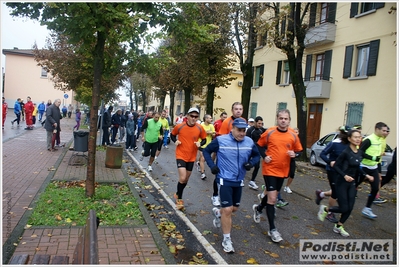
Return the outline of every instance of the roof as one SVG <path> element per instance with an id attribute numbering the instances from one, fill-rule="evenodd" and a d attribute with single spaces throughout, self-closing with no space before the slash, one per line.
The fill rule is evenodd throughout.
<path id="1" fill-rule="evenodd" d="M 10 54 L 14 55 L 29 56 L 33 57 L 34 56 L 33 51 L 32 49 L 21 49 L 16 48 L 12 49 L 3 49 L 2 51 L 4 55 Z"/>

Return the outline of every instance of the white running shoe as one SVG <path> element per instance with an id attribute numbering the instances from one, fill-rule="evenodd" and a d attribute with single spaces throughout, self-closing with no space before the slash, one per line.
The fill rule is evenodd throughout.
<path id="1" fill-rule="evenodd" d="M 196 163 L 197 171 L 200 172 L 201 172 L 200 166 L 200 162 L 198 160 Z"/>
<path id="2" fill-rule="evenodd" d="M 152 168 L 151 165 L 148 165 L 147 170 L 148 172 L 152 172 Z"/>
<path id="3" fill-rule="evenodd" d="M 221 222 L 220 217 L 221 217 L 220 210 L 218 208 L 214 207 L 212 210 L 213 214 L 215 218 L 213 219 L 213 223 L 214 227 L 219 228 L 221 226 Z"/>
<path id="4" fill-rule="evenodd" d="M 349 233 L 345 231 L 344 227 L 342 226 L 344 225 L 339 226 L 339 228 L 337 224 L 335 224 L 333 230 L 333 232 L 341 234 L 341 236 L 348 237 L 349 235 Z"/>
<path id="5" fill-rule="evenodd" d="M 235 251 L 232 245 L 232 243 L 231 238 L 225 238 L 222 243 L 223 250 L 227 253 L 234 253 Z"/>
<path id="6" fill-rule="evenodd" d="M 320 205 L 319 211 L 318 214 L 318 218 L 320 221 L 324 221 L 324 220 L 326 217 L 328 213 L 329 212 L 325 211 L 326 206 L 324 205 Z"/>
<path id="7" fill-rule="evenodd" d="M 371 208 L 365 207 L 364 207 L 362 211 L 362 214 L 369 218 L 373 219 L 377 218 L 377 215 L 373 213 Z"/>
<path id="8" fill-rule="evenodd" d="M 252 208 L 253 210 L 253 218 L 255 223 L 260 223 L 260 218 L 262 213 L 257 210 L 258 205 L 256 204 L 254 204 Z"/>
<path id="9" fill-rule="evenodd" d="M 206 174 L 205 173 L 201 173 L 201 178 L 202 180 L 206 179 Z"/>
<path id="10" fill-rule="evenodd" d="M 276 230 L 278 229 L 273 229 L 270 231 L 268 231 L 268 235 L 271 237 L 272 241 L 277 243 L 283 240 L 280 233 Z"/>
<path id="11" fill-rule="evenodd" d="M 212 196 L 211 198 L 213 206 L 220 206 L 221 204 L 219 198 L 219 196 Z"/>
<path id="12" fill-rule="evenodd" d="M 258 187 L 254 181 L 250 181 L 248 185 L 249 187 L 255 190 L 259 189 L 258 188 Z"/>
<path id="13" fill-rule="evenodd" d="M 287 186 L 284 187 L 284 192 L 286 192 L 290 194 L 292 193 L 292 190 Z"/>

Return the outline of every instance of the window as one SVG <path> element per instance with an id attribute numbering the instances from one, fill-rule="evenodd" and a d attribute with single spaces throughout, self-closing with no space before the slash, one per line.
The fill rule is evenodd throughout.
<path id="1" fill-rule="evenodd" d="M 315 80 L 313 81 L 323 80 L 328 81 L 330 80 L 330 76 L 332 60 L 332 50 L 328 50 L 323 53 L 315 55 L 310 54 L 306 56 L 305 74 L 304 79 L 306 81 L 310 81 Z M 314 77 L 311 77 L 311 73 L 314 73 Z M 315 64 L 312 64 L 314 60 Z"/>
<path id="2" fill-rule="evenodd" d="M 47 68 L 46 67 L 42 67 L 41 72 L 41 77 L 43 78 L 47 78 L 47 73 L 48 75 L 47 71 Z"/>
<path id="3" fill-rule="evenodd" d="M 367 72 L 368 61 L 369 55 L 369 46 L 367 45 L 362 45 L 364 46 L 359 46 L 357 47 L 358 53 L 356 72 L 356 77 L 362 76 L 366 76 Z"/>
<path id="4" fill-rule="evenodd" d="M 321 3 L 320 21 L 320 24 L 325 23 L 327 21 L 328 9 L 328 3 Z"/>
<path id="5" fill-rule="evenodd" d="M 288 61 L 278 61 L 277 70 L 276 84 L 280 85 L 289 85 L 291 82 L 290 76 L 289 65 Z"/>
<path id="6" fill-rule="evenodd" d="M 348 102 L 346 105 L 346 109 L 345 113 L 346 115 L 345 122 L 344 124 L 349 126 L 351 127 L 355 125 L 361 125 L 362 123 L 362 119 L 364 103 L 360 102 Z"/>
<path id="7" fill-rule="evenodd" d="M 355 77 L 362 77 L 375 76 L 376 74 L 378 58 L 380 40 L 374 40 L 367 44 L 356 45 L 356 59 L 355 57 L 356 66 L 352 66 L 353 57 L 355 46 L 353 45 L 347 46 L 345 52 L 343 78 L 350 78 L 352 74 L 352 68 L 355 68 Z"/>
<path id="8" fill-rule="evenodd" d="M 367 14 L 375 12 L 376 10 L 384 7 L 385 5 L 385 3 L 381 2 L 358 2 L 356 3 L 351 3 L 350 14 L 350 18 L 356 17 L 360 17 Z"/>
<path id="9" fill-rule="evenodd" d="M 258 87 L 263 85 L 263 79 L 264 69 L 264 65 L 260 65 L 260 66 L 255 67 L 255 81 L 254 86 L 258 86 Z"/>
<path id="10" fill-rule="evenodd" d="M 316 61 L 315 76 L 315 80 L 322 80 L 323 76 L 324 63 L 325 59 L 325 54 L 318 54 L 320 55 L 316 55 Z"/>
<path id="11" fill-rule="evenodd" d="M 254 102 L 251 102 L 250 105 L 250 112 L 249 117 L 254 118 L 257 116 L 257 107 L 258 103 Z"/>
<path id="12" fill-rule="evenodd" d="M 336 16 L 337 3 L 332 3 L 328 2 L 330 3 L 313 3 L 310 5 L 309 20 L 309 26 L 312 27 L 322 24 L 327 23 L 331 23 L 335 24 Z"/>

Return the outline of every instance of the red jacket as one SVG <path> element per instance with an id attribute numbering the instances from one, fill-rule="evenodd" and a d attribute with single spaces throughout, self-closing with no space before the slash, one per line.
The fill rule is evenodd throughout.
<path id="1" fill-rule="evenodd" d="M 32 114 L 34 110 L 34 106 L 32 102 L 33 101 L 27 101 L 29 102 L 25 103 L 24 107 L 26 115 L 27 114 Z"/>

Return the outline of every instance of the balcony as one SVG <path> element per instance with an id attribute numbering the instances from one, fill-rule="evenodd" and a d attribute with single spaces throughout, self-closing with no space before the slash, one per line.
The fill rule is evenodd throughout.
<path id="1" fill-rule="evenodd" d="M 309 48 L 333 42 L 335 41 L 336 29 L 336 25 L 332 23 L 324 23 L 320 25 L 312 28 L 307 31 L 305 38 L 305 44 L 306 48 Z"/>
<path id="2" fill-rule="evenodd" d="M 331 83 L 330 81 L 322 80 L 318 80 L 316 81 L 305 81 L 304 84 L 306 87 L 306 97 L 309 99 L 317 99 L 315 98 L 322 99 L 330 99 Z M 292 93 L 292 97 L 295 98 L 295 94 L 293 90 Z"/>

